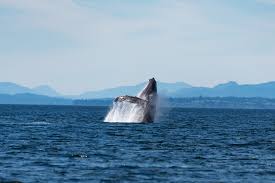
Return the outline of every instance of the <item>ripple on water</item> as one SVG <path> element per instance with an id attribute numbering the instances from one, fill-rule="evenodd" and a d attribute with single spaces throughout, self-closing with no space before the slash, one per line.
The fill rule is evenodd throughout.
<path id="1" fill-rule="evenodd" d="M 104 107 L 51 106 L 0 106 L 0 182 L 20 181 L 25 182 L 101 182 L 188 182 L 275 182 L 275 161 L 274 150 L 275 128 L 274 124 L 275 118 L 275 110 L 236 110 L 206 109 L 171 109 L 155 123 L 145 124 L 103 123 L 104 117 L 109 109 Z"/>

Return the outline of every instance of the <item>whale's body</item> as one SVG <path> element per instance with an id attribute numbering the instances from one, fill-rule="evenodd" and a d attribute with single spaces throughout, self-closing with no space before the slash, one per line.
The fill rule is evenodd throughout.
<path id="1" fill-rule="evenodd" d="M 128 96 L 128 95 L 116 97 L 114 101 L 114 106 L 105 119 L 105 121 L 120 122 L 153 122 L 155 118 L 157 101 L 157 85 L 156 81 L 154 78 L 150 79 L 146 87 L 136 96 Z M 117 120 L 122 120 L 120 121 Z M 130 120 L 135 120 L 133 121 Z"/>

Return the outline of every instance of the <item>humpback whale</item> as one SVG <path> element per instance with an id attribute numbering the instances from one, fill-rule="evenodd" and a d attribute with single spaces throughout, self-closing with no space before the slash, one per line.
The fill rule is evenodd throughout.
<path id="1" fill-rule="evenodd" d="M 124 96 L 120 96 L 114 99 L 113 106 L 111 110 L 108 114 L 105 119 L 106 122 L 153 122 L 155 118 L 157 101 L 158 96 L 157 95 L 157 84 L 156 80 L 154 78 L 150 79 L 149 80 L 149 81 L 145 88 L 136 96 L 130 96 L 126 95 Z"/>

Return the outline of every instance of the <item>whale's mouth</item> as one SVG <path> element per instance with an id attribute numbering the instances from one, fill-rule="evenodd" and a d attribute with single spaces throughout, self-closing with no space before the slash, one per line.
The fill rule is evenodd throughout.
<path id="1" fill-rule="evenodd" d="M 116 102 L 125 102 L 123 101 L 131 103 L 136 103 L 140 105 L 147 105 L 148 101 L 149 100 L 145 100 L 134 96 L 129 96 L 125 95 L 127 96 L 122 96 L 118 97 L 113 101 Z"/>
<path id="2" fill-rule="evenodd" d="M 145 88 L 136 96 L 126 96 L 128 95 L 116 97 L 114 101 L 111 109 L 107 115 L 104 121 L 107 122 L 153 122 L 156 110 L 157 87 L 157 86 L 156 82 L 154 78 L 151 78 Z"/>

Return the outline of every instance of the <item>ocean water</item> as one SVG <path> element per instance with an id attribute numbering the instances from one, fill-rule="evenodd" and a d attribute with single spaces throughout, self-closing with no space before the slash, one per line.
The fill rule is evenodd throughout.
<path id="1" fill-rule="evenodd" d="M 175 108 L 167 109 L 162 109 L 162 114 L 155 123 L 145 124 L 128 124 L 103 122 L 105 116 L 109 109 L 104 107 L 54 106 L 46 106 L 0 105 L 0 182 L 112 182 L 243 182 L 275 182 L 275 110 L 184 109 Z"/>

